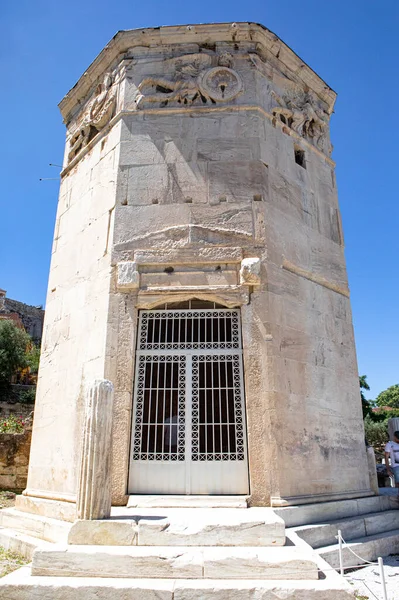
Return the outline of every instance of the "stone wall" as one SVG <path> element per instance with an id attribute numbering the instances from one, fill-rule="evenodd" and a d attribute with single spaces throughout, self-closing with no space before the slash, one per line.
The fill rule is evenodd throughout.
<path id="1" fill-rule="evenodd" d="M 24 433 L 18 434 L 0 433 L 0 490 L 22 490 L 26 487 L 28 468 L 31 439 L 31 429 L 27 429 Z"/>
<path id="2" fill-rule="evenodd" d="M 71 171 L 62 179 L 52 254 L 36 400 L 35 426 L 29 472 L 28 490 L 45 490 L 74 502 L 82 436 L 85 388 L 87 384 L 104 377 L 110 278 L 109 232 L 113 229 L 113 209 L 115 198 L 116 167 L 118 163 L 120 128 L 116 125 L 103 144 L 98 144 L 79 166 L 79 170 Z"/>
<path id="3" fill-rule="evenodd" d="M 0 402 L 0 418 L 7 417 L 10 415 L 20 416 L 24 419 L 28 418 L 31 414 L 33 412 L 34 406 L 33 404 L 26 404 L 6 402 Z"/>
<path id="4" fill-rule="evenodd" d="M 26 331 L 36 342 L 40 342 L 42 337 L 44 314 L 44 310 L 40 307 L 31 306 L 16 300 L 11 299 L 4 296 L 0 299 L 0 315 L 18 315 Z"/>
<path id="5" fill-rule="evenodd" d="M 273 34 L 259 25 L 233 23 L 119 32 L 60 105 L 68 131 L 51 263 L 27 495 L 75 502 L 82 442 L 85 391 L 93 380 L 106 378 L 114 383 L 113 438 L 113 504 L 126 504 L 127 493 L 138 493 L 134 479 L 127 487 L 138 311 L 196 298 L 241 310 L 251 505 L 283 505 L 371 495 L 368 472 L 342 232 L 329 134 L 329 116 L 333 111 L 335 93 Z M 248 264 L 257 265 L 256 272 L 247 273 Z"/>

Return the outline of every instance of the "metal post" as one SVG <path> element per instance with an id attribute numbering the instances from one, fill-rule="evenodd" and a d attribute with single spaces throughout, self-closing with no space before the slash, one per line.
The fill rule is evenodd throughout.
<path id="1" fill-rule="evenodd" d="M 383 599 L 384 600 L 388 600 L 387 592 L 386 588 L 386 584 L 385 580 L 383 564 L 383 559 L 380 557 L 378 557 L 378 562 L 380 573 L 382 585 Z"/>
<path id="2" fill-rule="evenodd" d="M 338 530 L 338 537 L 339 551 L 339 555 L 340 573 L 342 577 L 344 574 L 343 562 L 342 545 L 342 539 L 341 530 Z"/>

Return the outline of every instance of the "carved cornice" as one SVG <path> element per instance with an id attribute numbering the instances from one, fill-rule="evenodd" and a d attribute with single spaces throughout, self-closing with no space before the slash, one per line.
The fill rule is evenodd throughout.
<path id="1" fill-rule="evenodd" d="M 257 44 L 264 54 L 272 56 L 285 66 L 295 77 L 299 79 L 325 102 L 329 115 L 333 110 L 336 94 L 326 83 L 283 42 L 273 33 L 262 25 L 254 23 L 224 23 L 187 26 L 177 26 L 121 31 L 117 33 L 114 37 L 100 53 L 77 83 L 60 102 L 59 106 L 65 121 L 67 121 L 75 107 L 82 104 L 93 87 L 107 71 L 115 67 L 117 63 L 125 58 L 124 54 L 130 49 L 156 46 L 197 44 L 206 43 L 231 42 L 235 43 L 250 42 Z"/>

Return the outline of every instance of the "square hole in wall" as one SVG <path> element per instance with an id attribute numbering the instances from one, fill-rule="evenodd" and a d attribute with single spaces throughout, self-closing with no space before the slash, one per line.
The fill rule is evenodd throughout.
<path id="1" fill-rule="evenodd" d="M 306 169 L 306 166 L 305 153 L 303 150 L 297 147 L 294 147 L 295 162 L 302 167 Z"/>

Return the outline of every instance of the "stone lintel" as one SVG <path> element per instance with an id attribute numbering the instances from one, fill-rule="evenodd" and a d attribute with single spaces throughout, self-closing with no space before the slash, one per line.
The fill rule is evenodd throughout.
<path id="1" fill-rule="evenodd" d="M 166 287 L 157 292 L 153 289 L 149 290 L 140 290 L 137 297 L 136 303 L 137 309 L 152 309 L 166 302 L 181 302 L 195 298 L 201 300 L 214 302 L 224 305 L 228 308 L 234 308 L 245 305 L 249 303 L 249 295 L 248 288 L 243 286 L 235 286 L 234 291 L 233 288 L 212 290 L 208 288 L 201 290 L 197 288 L 190 288 L 183 290 L 181 287 L 173 289 Z"/>
<path id="2" fill-rule="evenodd" d="M 236 293 L 241 291 L 241 286 L 237 285 L 226 285 L 228 286 L 220 285 L 188 286 L 148 286 L 147 289 L 141 289 L 139 294 L 169 294 L 174 292 L 177 293 L 187 293 L 195 296 L 198 293 L 207 294 L 230 293 L 228 292 Z"/>
<path id="3" fill-rule="evenodd" d="M 182 265 L 192 265 L 212 263 L 240 263 L 243 255 L 243 250 L 239 247 L 226 248 L 216 247 L 206 247 L 202 248 L 149 250 L 138 250 L 134 252 L 134 258 L 137 265 L 144 265 L 148 266 L 161 264 Z"/>
<path id="4" fill-rule="evenodd" d="M 242 286 L 256 286 L 261 284 L 260 274 L 261 262 L 258 257 L 242 258 L 243 252 L 241 248 L 202 248 L 198 249 L 168 250 L 164 252 L 154 250 L 141 250 L 135 252 L 135 261 L 117 262 L 117 290 L 123 292 L 128 292 L 139 290 L 139 294 L 146 294 L 169 295 L 175 293 L 198 297 L 198 294 L 209 296 L 209 294 L 231 293 L 235 295 L 242 290 Z M 205 281 L 204 277 L 207 264 L 225 264 L 236 265 L 233 270 L 224 271 L 227 277 L 224 282 L 219 285 L 208 283 L 201 283 L 201 279 Z M 158 273 L 158 268 L 167 265 L 172 265 L 172 270 L 177 266 L 183 267 L 183 271 L 179 271 L 178 280 L 174 279 L 164 285 L 163 273 Z M 149 283 L 146 277 L 152 266 L 157 282 Z M 197 266 L 197 272 L 190 271 L 184 272 L 185 266 Z M 196 274 L 201 278 L 194 283 L 190 281 Z M 235 275 L 238 265 L 240 269 L 238 282 Z M 147 269 L 146 273 L 140 269 Z M 230 274 L 230 283 L 227 279 Z"/>

